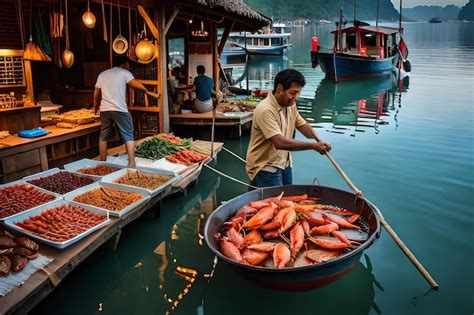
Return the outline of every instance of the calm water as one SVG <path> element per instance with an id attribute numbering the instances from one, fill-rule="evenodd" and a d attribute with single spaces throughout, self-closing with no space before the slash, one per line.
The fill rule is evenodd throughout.
<path id="1" fill-rule="evenodd" d="M 239 276 L 223 262 L 218 262 L 212 278 L 208 277 L 214 266 L 214 257 L 200 237 L 206 216 L 221 202 L 245 192 L 246 188 L 227 179 L 217 177 L 209 170 L 203 171 L 197 184 L 185 195 L 162 201 L 160 218 L 147 217 L 125 228 L 116 250 L 109 244 L 90 257 L 61 283 L 55 291 L 34 310 L 34 314 L 204 314 L 209 315 L 238 314 L 471 314 L 474 310 L 474 239 L 473 235 L 474 155 L 474 24 L 405 24 L 405 35 L 410 51 L 409 57 L 413 68 L 408 85 L 399 90 L 390 78 L 335 85 L 324 80 L 322 72 L 311 68 L 309 54 L 310 36 L 317 35 L 323 45 L 330 46 L 327 34 L 332 25 L 293 30 L 293 48 L 283 58 L 253 59 L 250 72 L 250 86 L 270 87 L 273 76 L 284 67 L 293 67 L 303 72 L 308 80 L 298 108 L 324 139 L 332 144 L 334 157 L 365 196 L 380 208 L 387 220 L 441 286 L 439 292 L 429 291 L 429 286 L 391 239 L 386 232 L 371 246 L 349 274 L 331 285 L 311 291 L 298 293 L 281 292 L 259 287 Z M 296 152 L 294 156 L 294 182 L 301 184 L 312 183 L 315 177 L 324 185 L 349 190 L 336 171 L 324 157 L 311 152 Z M 223 151 L 213 166 L 241 180 L 246 180 L 243 164 Z M 226 147 L 244 157 L 248 141 L 248 134 L 240 139 L 225 142 Z M 196 270 L 196 275 L 188 274 L 178 266 Z"/>

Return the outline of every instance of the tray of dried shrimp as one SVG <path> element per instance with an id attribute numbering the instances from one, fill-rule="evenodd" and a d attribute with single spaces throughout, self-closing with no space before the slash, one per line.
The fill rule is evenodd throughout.
<path id="1" fill-rule="evenodd" d="M 97 178 L 99 179 L 105 176 L 118 171 L 124 168 L 124 166 L 107 162 L 89 159 L 82 159 L 77 161 L 64 165 L 64 170 L 71 172 L 85 175 Z"/>
<path id="2" fill-rule="evenodd" d="M 4 185 L 0 185 L 0 221 L 5 220 L 17 214 L 22 213 L 43 205 L 49 204 L 63 197 L 59 195 L 35 186 L 28 183 L 23 180 L 19 180 Z"/>
<path id="3" fill-rule="evenodd" d="M 111 216 L 116 216 L 120 217 L 136 208 L 150 199 L 150 194 L 144 190 L 139 188 L 110 183 L 98 182 L 91 185 L 87 186 L 65 195 L 64 200 L 73 201 L 82 204 L 108 211 Z"/>
<path id="4" fill-rule="evenodd" d="M 179 178 L 178 174 L 170 171 L 157 169 L 145 168 L 129 169 L 131 168 L 125 168 L 103 177 L 101 182 L 110 183 L 139 188 L 144 190 L 149 193 L 152 197 L 155 196 L 175 182 Z"/>
<path id="5" fill-rule="evenodd" d="M 21 233 L 48 245 L 62 249 L 67 247 L 75 243 L 95 231 L 110 223 L 108 211 L 64 200 L 59 200 L 52 203 L 38 207 L 27 212 L 18 214 L 7 219 L 4 223 L 9 227 Z"/>

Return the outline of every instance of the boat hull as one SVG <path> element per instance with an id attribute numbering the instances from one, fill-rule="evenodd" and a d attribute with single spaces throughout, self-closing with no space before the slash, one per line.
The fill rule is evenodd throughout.
<path id="1" fill-rule="evenodd" d="M 339 53 L 334 54 L 330 53 L 312 52 L 311 54 L 313 67 L 320 65 L 327 78 L 331 79 L 337 82 L 341 81 L 361 79 L 390 75 L 398 59 L 398 55 L 396 55 L 382 59 L 372 59 L 362 56 L 358 56 Z"/>
<path id="2" fill-rule="evenodd" d="M 291 44 L 280 45 L 267 47 L 263 46 L 245 45 L 238 43 L 234 43 L 234 45 L 236 45 L 241 48 L 246 50 L 249 54 L 254 55 L 282 55 L 284 51 L 286 48 L 291 46 Z"/>

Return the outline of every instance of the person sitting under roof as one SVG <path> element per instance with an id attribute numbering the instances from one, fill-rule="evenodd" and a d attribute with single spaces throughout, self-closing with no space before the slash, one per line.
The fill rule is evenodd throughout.
<path id="1" fill-rule="evenodd" d="M 212 94 L 216 92 L 213 90 L 214 84 L 214 80 L 211 78 L 205 75 L 205 67 L 202 65 L 198 65 L 196 69 L 198 76 L 194 80 L 194 87 L 196 95 L 196 98 L 194 107 L 197 112 L 203 113 L 207 112 L 212 111 L 213 107 Z"/>

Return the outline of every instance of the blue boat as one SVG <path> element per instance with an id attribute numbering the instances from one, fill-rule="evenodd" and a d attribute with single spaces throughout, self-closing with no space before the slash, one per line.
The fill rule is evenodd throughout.
<path id="1" fill-rule="evenodd" d="M 366 23 L 355 21 L 354 26 L 348 27 L 343 29 L 339 27 L 338 29 L 332 32 L 334 35 L 334 45 L 331 51 L 320 51 L 317 45 L 317 38 L 313 38 L 311 57 L 313 69 L 319 65 L 328 78 L 336 82 L 348 80 L 362 79 L 381 76 L 390 75 L 393 70 L 400 70 L 403 64 L 405 72 L 409 72 L 411 67 L 406 58 L 408 54 L 408 50 L 400 35 L 402 29 L 396 28 L 371 26 Z"/>

